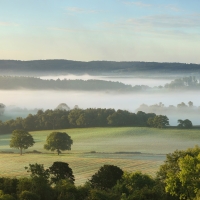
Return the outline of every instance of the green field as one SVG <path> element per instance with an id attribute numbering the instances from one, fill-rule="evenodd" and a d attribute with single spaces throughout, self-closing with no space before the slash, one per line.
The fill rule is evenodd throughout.
<path id="1" fill-rule="evenodd" d="M 59 156 L 55 153 L 49 152 L 43 149 L 44 144 L 47 136 L 53 130 L 31 132 L 36 142 L 34 146 L 25 151 L 27 153 L 22 156 L 18 155 L 18 150 L 10 149 L 9 144 L 11 135 L 0 135 L 0 152 L 15 152 L 13 153 L 1 153 L 0 156 L 1 161 L 0 168 L 1 176 L 19 177 L 29 175 L 23 168 L 30 163 L 36 163 L 44 164 L 45 167 L 49 167 L 54 161 L 60 161 L 67 162 L 73 170 L 76 180 L 76 184 L 82 184 L 104 164 L 111 164 L 116 165 L 127 171 L 132 171 L 139 170 L 149 174 L 154 175 L 165 158 L 165 154 L 172 152 L 177 149 L 185 149 L 200 144 L 200 130 L 197 129 L 189 130 L 167 129 L 139 128 L 128 127 L 124 128 L 85 128 L 61 130 L 58 131 L 66 132 L 70 135 L 73 141 L 72 150 L 64 153 Z M 28 152 L 35 150 L 42 152 L 42 154 L 28 154 Z M 91 153 L 91 151 L 95 151 L 97 153 Z"/>

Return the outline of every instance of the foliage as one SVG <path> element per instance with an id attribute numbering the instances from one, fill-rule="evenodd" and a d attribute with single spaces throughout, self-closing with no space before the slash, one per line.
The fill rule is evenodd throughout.
<path id="1" fill-rule="evenodd" d="M 69 111 L 70 109 L 70 107 L 65 103 L 60 103 L 56 108 L 55 110 L 64 110 Z"/>
<path id="2" fill-rule="evenodd" d="M 93 190 L 90 190 L 89 198 L 87 199 L 92 200 L 120 200 L 120 195 L 112 192 L 113 191 L 108 191 L 95 189 L 91 189 Z"/>
<path id="3" fill-rule="evenodd" d="M 90 180 L 89 180 L 91 184 L 94 188 L 98 188 L 106 190 L 106 189 L 110 189 L 116 184 L 119 179 L 121 179 L 122 175 L 123 175 L 123 171 L 118 167 L 113 165 L 103 165 L 98 171 L 98 172 L 93 175 Z"/>
<path id="4" fill-rule="evenodd" d="M 29 114 L 25 119 L 19 117 L 14 120 L 10 120 L 5 122 L 0 122 L 0 133 L 9 133 L 16 129 L 24 129 L 28 131 L 60 129 L 64 129 L 74 127 L 106 127 L 113 126 L 117 127 L 122 126 L 141 126 L 146 127 L 148 118 L 157 116 L 153 113 L 145 113 L 139 110 L 136 114 L 127 111 L 121 110 L 116 111 L 113 109 L 90 108 L 85 110 L 81 109 L 76 109 L 68 110 L 62 109 L 48 110 L 44 111 L 39 109 L 36 115 Z"/>
<path id="5" fill-rule="evenodd" d="M 49 169 L 44 169 L 44 168 L 43 164 L 39 164 L 35 163 L 36 164 L 29 164 L 29 167 L 25 167 L 26 171 L 31 173 L 31 177 L 33 178 L 34 177 L 41 177 L 45 179 L 46 180 L 48 180 L 50 175 L 49 174 Z"/>
<path id="6" fill-rule="evenodd" d="M 33 146 L 34 142 L 35 143 L 32 136 L 26 131 L 24 130 L 15 130 L 12 132 L 12 136 L 10 142 L 10 146 L 11 148 L 15 148 L 20 149 L 20 153 L 22 156 L 22 149 L 27 149 L 32 146 Z"/>
<path id="7" fill-rule="evenodd" d="M 185 151 L 177 151 L 168 156 L 168 160 L 161 166 L 161 170 L 159 171 L 157 179 L 155 179 L 148 175 L 140 172 L 124 172 L 116 166 L 110 165 L 103 165 L 100 169 L 91 179 L 98 174 L 98 185 L 93 185 L 91 181 L 82 186 L 77 187 L 68 179 L 60 179 L 51 186 L 49 181 L 46 178 L 43 166 L 38 164 L 31 165 L 32 173 L 30 178 L 23 178 L 17 179 L 11 190 L 4 191 L 4 188 L 10 187 L 6 182 L 7 178 L 1 178 L 0 181 L 0 193 L 0 200 L 17 200 L 15 199 L 24 200 L 148 200 L 176 200 L 180 199 L 197 200 L 199 197 L 199 190 L 200 182 L 199 178 L 200 174 L 200 147 L 196 147 Z M 170 196 L 167 192 L 168 192 L 176 197 Z M 165 186 L 166 192 L 163 189 L 163 185 Z M 100 174 L 104 174 L 101 177 Z M 12 182 L 10 178 L 9 182 Z M 112 184 L 110 181 L 112 178 Z M 108 183 L 109 185 L 104 185 Z M 46 172 L 50 172 L 50 170 Z"/>
<path id="8" fill-rule="evenodd" d="M 163 128 L 169 125 L 169 120 L 167 116 L 162 115 L 158 115 L 153 118 L 152 117 L 148 119 L 147 124 L 151 127 L 159 128 Z"/>
<path id="9" fill-rule="evenodd" d="M 199 83 L 195 76 L 191 76 L 187 77 L 181 78 L 176 79 L 170 83 L 165 85 L 165 88 L 176 89 L 192 88 L 194 89 L 199 87 Z"/>
<path id="10" fill-rule="evenodd" d="M 16 200 L 12 195 L 6 194 L 4 194 L 0 196 L 0 200 Z"/>
<path id="11" fill-rule="evenodd" d="M 18 181 L 19 183 L 18 179 L 14 178 L 10 178 L 2 177 L 0 179 L 0 189 L 3 193 L 4 194 L 8 194 L 14 196 L 15 196 L 17 189 Z"/>
<path id="12" fill-rule="evenodd" d="M 54 162 L 52 166 L 50 167 L 49 168 L 49 172 L 51 175 L 51 179 L 52 183 L 56 183 L 61 180 L 64 179 L 66 179 L 73 183 L 74 183 L 75 180 L 74 177 L 72 169 L 69 167 L 68 163 L 62 162 Z"/>
<path id="13" fill-rule="evenodd" d="M 56 184 L 54 188 L 55 193 L 57 197 L 57 200 L 76 200 L 77 198 L 76 199 L 77 194 L 77 190 L 75 186 L 68 180 L 60 179 L 62 180 L 59 180 Z"/>
<path id="14" fill-rule="evenodd" d="M 17 194 L 19 195 L 24 191 L 31 191 L 32 189 L 32 178 L 22 177 L 24 178 L 20 178 L 19 177 L 18 182 L 16 189 L 17 189 Z"/>
<path id="15" fill-rule="evenodd" d="M 28 191 L 23 191 L 19 196 L 19 200 L 40 200 L 40 197 L 36 194 L 32 192 Z"/>
<path id="16" fill-rule="evenodd" d="M 53 200 L 54 196 L 53 188 L 51 188 L 50 184 L 47 180 L 42 177 L 35 177 L 31 178 L 31 184 L 32 182 L 31 191 L 32 192 L 36 194 L 40 197 L 41 200 Z"/>
<path id="17" fill-rule="evenodd" d="M 45 149 L 49 150 L 54 151 L 56 150 L 58 154 L 58 156 L 61 152 L 60 150 L 64 151 L 67 150 L 71 150 L 71 145 L 73 144 L 73 140 L 71 138 L 67 133 L 63 132 L 53 132 L 47 137 L 46 144 L 44 146 Z"/>
<path id="18" fill-rule="evenodd" d="M 192 122 L 191 121 L 187 119 L 183 120 L 179 119 L 178 121 L 179 125 L 178 123 L 178 128 L 189 129 L 193 127 Z"/>
<path id="19" fill-rule="evenodd" d="M 17 186 L 18 195 L 21 196 L 24 191 L 28 191 L 32 193 L 34 194 L 25 194 L 23 195 L 27 196 L 29 195 L 34 197 L 32 198 L 38 198 L 34 195 L 36 193 L 40 200 L 53 200 L 54 196 L 53 190 L 50 185 L 49 180 L 48 181 L 49 173 L 47 176 L 48 170 L 46 171 L 44 170 L 43 165 L 37 164 L 38 163 L 31 165 L 28 171 L 28 173 L 30 169 L 31 175 L 31 177 L 29 178 L 21 178 L 19 179 L 19 183 Z"/>
<path id="20" fill-rule="evenodd" d="M 195 148 L 190 148 L 185 151 L 176 151 L 172 154 L 168 154 L 164 165 L 161 165 L 160 169 L 158 173 L 158 177 L 165 185 L 165 187 L 166 191 L 170 193 L 171 195 L 176 196 L 181 199 L 191 199 L 195 198 L 198 192 L 200 185 L 200 181 L 198 177 L 200 176 L 200 159 L 199 155 L 200 153 L 200 149 L 197 145 Z"/>
<path id="21" fill-rule="evenodd" d="M 122 179 L 120 179 L 114 187 L 113 190 L 117 193 L 122 194 L 121 198 L 125 200 L 147 200 L 145 199 L 154 200 L 160 200 L 162 195 L 162 191 L 159 186 L 159 185 L 156 180 L 153 179 L 153 178 L 146 174 L 142 174 L 141 172 L 135 172 L 131 173 L 129 172 L 125 172 L 122 177 Z"/>

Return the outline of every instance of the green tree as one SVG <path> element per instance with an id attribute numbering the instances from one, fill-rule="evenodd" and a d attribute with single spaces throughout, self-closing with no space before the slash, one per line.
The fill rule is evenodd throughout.
<path id="1" fill-rule="evenodd" d="M 73 140 L 71 138 L 67 133 L 63 132 L 53 132 L 47 137 L 46 144 L 44 146 L 45 149 L 48 150 L 54 151 L 56 150 L 58 154 L 58 156 L 61 152 L 61 150 L 63 151 L 67 150 L 71 150 L 71 145 L 73 144 Z"/>
<path id="2" fill-rule="evenodd" d="M 34 141 L 33 137 L 28 132 L 24 130 L 15 130 L 12 132 L 12 136 L 10 142 L 10 146 L 11 148 L 15 148 L 20 149 L 20 155 L 22 155 L 22 149 L 27 149 L 32 146 L 33 146 L 35 142 Z"/>
<path id="3" fill-rule="evenodd" d="M 36 164 L 29 164 L 29 167 L 25 167 L 26 171 L 31 173 L 31 177 L 33 178 L 34 177 L 41 177 L 48 181 L 49 177 L 50 177 L 49 170 L 50 169 L 44 169 L 44 168 L 43 164 L 39 164 L 35 163 Z"/>
<path id="4" fill-rule="evenodd" d="M 0 196 L 0 200 L 16 200 L 14 197 L 8 194 L 3 194 Z"/>
<path id="5" fill-rule="evenodd" d="M 122 177 L 117 183 L 114 187 L 113 190 L 117 193 L 122 194 L 121 198 L 125 200 L 147 200 L 145 199 L 152 200 L 161 200 L 162 192 L 158 186 L 157 182 L 153 178 L 146 174 L 142 174 L 141 172 L 135 172 L 133 173 L 125 172 Z"/>
<path id="6" fill-rule="evenodd" d="M 58 200 L 76 200 L 77 198 L 76 199 L 77 194 L 77 190 L 74 184 L 70 182 L 71 181 L 65 179 L 65 180 L 63 179 L 61 180 L 59 180 L 56 184 L 54 188 L 54 192 L 55 192 L 57 198 L 55 199 Z"/>
<path id="7" fill-rule="evenodd" d="M 157 176 L 160 180 L 164 183 L 166 191 L 173 196 L 177 197 L 178 199 L 182 199 L 191 200 L 195 198 L 198 193 L 200 186 L 200 179 L 199 181 L 200 173 L 200 149 L 197 145 L 195 148 L 191 148 L 184 151 L 176 151 L 171 154 L 168 154 L 166 160 L 164 164 L 160 166 L 160 169 Z"/>
<path id="8" fill-rule="evenodd" d="M 28 191 L 23 191 L 19 196 L 19 200 L 40 200 L 40 197 L 36 194 L 32 192 Z"/>
<path id="9" fill-rule="evenodd" d="M 121 179 L 122 175 L 123 175 L 123 171 L 118 167 L 113 165 L 104 165 L 99 169 L 97 173 L 94 174 L 90 180 L 89 180 L 92 186 L 93 187 L 106 190 L 106 189 L 110 189 L 116 184 L 119 179 Z"/>
<path id="10" fill-rule="evenodd" d="M 40 197 L 40 200 L 50 200 L 54 199 L 54 195 L 53 190 L 50 185 L 49 176 L 49 170 L 47 169 L 45 170 L 43 166 L 44 165 L 39 164 L 35 163 L 37 164 L 30 164 L 29 167 L 30 168 L 26 167 L 24 168 L 29 170 L 26 172 L 31 172 L 31 178 L 24 178 L 20 179 L 18 186 L 17 185 L 18 194 L 20 194 L 24 191 L 29 191 L 36 194 Z"/>
<path id="11" fill-rule="evenodd" d="M 0 180 L 0 191 L 4 192 L 2 193 L 4 194 L 8 194 L 14 196 L 12 197 L 16 197 L 17 187 L 19 181 L 17 180 L 19 179 L 13 178 L 1 177 Z"/>
<path id="12" fill-rule="evenodd" d="M 120 195 L 118 194 L 113 193 L 113 191 L 108 191 L 97 189 L 91 189 L 90 192 L 88 199 L 91 200 L 121 200 Z"/>
<path id="13" fill-rule="evenodd" d="M 168 124 L 169 126 L 169 120 L 167 116 L 162 115 L 158 115 L 152 118 L 151 116 L 148 120 L 147 123 L 150 127 L 160 128 L 163 128 L 167 126 Z"/>
<path id="14" fill-rule="evenodd" d="M 179 119 L 178 121 L 179 125 L 178 123 L 178 128 L 189 129 L 193 127 L 193 125 L 191 121 L 187 119 L 183 120 Z"/>
<path id="15" fill-rule="evenodd" d="M 51 179 L 52 183 L 57 183 L 59 180 L 66 179 L 73 183 L 74 183 L 75 180 L 74 177 L 72 169 L 69 167 L 68 163 L 62 162 L 54 162 L 52 166 L 50 167 L 49 168 L 49 172 L 51 175 Z"/>

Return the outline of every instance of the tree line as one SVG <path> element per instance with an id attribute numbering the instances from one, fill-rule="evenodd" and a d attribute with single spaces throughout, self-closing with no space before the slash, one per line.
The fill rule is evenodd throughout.
<path id="1" fill-rule="evenodd" d="M 80 186 L 75 186 L 75 177 L 68 163 L 55 161 L 50 167 L 46 168 L 41 164 L 35 163 L 25 167 L 26 171 L 31 175 L 28 177 L 12 178 L 0 177 L 0 200 L 198 200 L 200 197 L 200 156 L 200 149 L 197 145 L 196 147 L 181 151 L 177 150 L 173 153 L 167 154 L 166 159 L 159 169 L 155 177 L 139 172 L 130 172 L 124 171 L 118 166 L 108 164 L 101 166 L 97 172 L 93 174 L 89 180 Z"/>
<path id="2" fill-rule="evenodd" d="M 0 76 L 0 89 L 7 90 L 29 89 L 34 90 L 73 90 L 94 91 L 111 91 L 122 92 L 141 91 L 149 89 L 150 87 L 143 85 L 139 85 L 133 86 L 118 82 L 99 80 L 70 80 L 66 79 L 62 80 L 59 79 L 55 80 L 45 80 L 38 78 L 34 77 L 12 76 Z"/>
<path id="3" fill-rule="evenodd" d="M 0 121 L 0 134 L 10 133 L 14 130 L 19 129 L 23 129 L 27 131 L 45 130 L 64 129 L 68 128 L 91 127 L 123 127 L 127 126 L 134 127 L 145 127 L 149 126 L 147 122 L 149 118 L 153 118 L 157 115 L 153 113 L 147 113 L 140 111 L 136 113 L 132 113 L 128 111 L 124 110 L 105 109 L 97 108 L 89 108 L 87 109 L 79 109 L 65 110 L 59 109 L 42 111 L 44 110 L 38 110 L 37 114 L 34 115 L 30 114 L 25 118 L 17 117 L 14 121 L 14 119 L 9 120 L 4 122 Z M 164 123 L 162 127 L 166 127 Z M 167 122 L 168 120 L 167 116 L 166 118 Z M 163 115 L 158 115 L 161 117 Z"/>
<path id="4" fill-rule="evenodd" d="M 160 86 L 150 87 L 146 85 L 134 85 L 136 86 L 129 85 L 119 82 L 108 81 L 100 80 L 70 80 L 66 79 L 62 80 L 59 79 L 55 80 L 45 80 L 38 78 L 34 77 L 12 76 L 0 76 L 0 89 L 7 90 L 29 89 L 34 90 L 71 90 L 94 91 L 104 91 L 127 92 L 133 92 L 152 91 L 156 90 L 160 91 L 177 90 L 200 90 L 200 81 L 193 76 L 176 79 L 168 84 L 165 84 L 165 86 Z"/>

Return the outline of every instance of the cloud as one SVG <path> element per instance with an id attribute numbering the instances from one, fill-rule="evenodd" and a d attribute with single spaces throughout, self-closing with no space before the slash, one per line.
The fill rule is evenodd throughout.
<path id="1" fill-rule="evenodd" d="M 97 13 L 101 12 L 103 11 L 95 10 L 90 10 L 84 9 L 77 7 L 69 7 L 65 9 L 70 13 L 85 13 L 83 14 Z"/>
<path id="2" fill-rule="evenodd" d="M 18 26 L 20 25 L 16 23 L 6 22 L 1 22 L 0 20 L 0 26 Z"/>
<path id="3" fill-rule="evenodd" d="M 176 12 L 178 12 L 183 11 L 183 10 L 175 5 L 171 4 L 167 5 L 163 5 L 159 4 L 161 5 L 151 4 L 144 3 L 141 1 L 134 2 L 130 1 L 123 1 L 123 3 L 127 5 L 131 5 L 145 8 L 163 9 L 170 10 Z"/>
<path id="4" fill-rule="evenodd" d="M 122 21 L 114 23 L 106 23 L 105 25 L 108 27 L 151 27 L 163 29 L 176 28 L 200 28 L 200 16 L 198 15 L 187 15 L 183 16 L 171 15 L 166 15 L 162 14 L 164 15 L 156 15 L 146 16 L 138 18 L 131 18 L 124 21 Z"/>
<path id="5" fill-rule="evenodd" d="M 141 2 L 135 2 L 125 1 L 124 3 L 128 5 L 133 5 L 141 7 L 151 7 L 152 5 L 153 4 L 148 4 Z"/>
<path id="6" fill-rule="evenodd" d="M 104 31 L 98 30 L 84 29 L 74 29 L 68 28 L 54 27 L 49 27 L 48 30 L 60 31 L 71 32 L 78 32 L 76 33 L 85 32 L 91 32 L 95 33 L 96 32 L 97 33 L 102 32 Z"/>
<path id="7" fill-rule="evenodd" d="M 160 6 L 168 10 L 174 11 L 177 12 L 184 11 L 182 9 L 174 5 L 167 5 L 163 6 Z"/>
<path id="8" fill-rule="evenodd" d="M 127 20 L 127 24 L 132 25 L 145 26 L 149 26 L 159 28 L 165 28 L 163 29 L 170 28 L 195 28 L 200 27 L 200 18 L 193 15 L 184 16 L 164 15 L 155 15 L 153 16 L 147 16 L 140 18 L 134 18 Z"/>
<path id="9" fill-rule="evenodd" d="M 185 37 L 183 38 L 198 37 L 199 39 L 200 27 L 200 19 L 199 14 L 195 14 L 197 15 L 186 15 L 182 16 L 172 15 L 157 15 L 147 16 L 136 18 L 131 18 L 126 20 L 120 21 L 113 23 L 109 23 L 107 22 L 102 25 L 108 30 L 111 30 L 117 32 L 115 33 L 132 34 L 138 34 L 142 36 L 147 34 L 152 36 L 159 35 L 166 37 Z"/>

